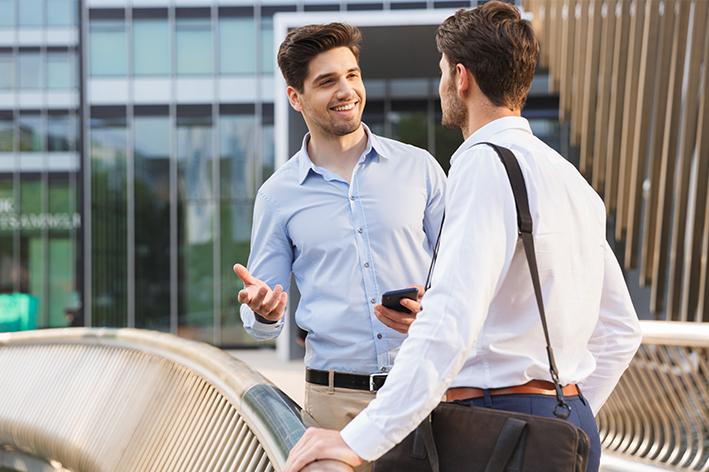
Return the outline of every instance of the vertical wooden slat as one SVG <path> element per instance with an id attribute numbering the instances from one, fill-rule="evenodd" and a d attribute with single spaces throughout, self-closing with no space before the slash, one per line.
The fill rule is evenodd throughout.
<path id="1" fill-rule="evenodd" d="M 586 69 L 586 49 L 588 20 L 588 6 L 591 0 L 577 0 L 574 11 L 574 15 L 576 20 L 575 29 L 572 82 L 570 141 L 571 146 L 579 147 L 581 142 L 581 116 L 583 105 L 583 96 L 585 89 L 585 84 L 588 77 Z"/>
<path id="2" fill-rule="evenodd" d="M 652 285 L 652 271 L 656 242 L 656 233 L 655 229 L 658 219 L 658 210 L 662 173 L 662 153 L 665 124 L 667 119 L 668 95 L 672 93 L 670 89 L 670 76 L 673 66 L 673 57 L 672 53 L 675 35 L 676 0 L 664 0 L 658 11 L 661 15 L 658 33 L 656 76 L 652 99 L 652 115 L 653 119 L 648 154 L 648 179 L 650 183 L 650 188 L 644 207 L 643 230 L 643 239 L 641 247 L 640 268 L 640 286 Z"/>
<path id="3" fill-rule="evenodd" d="M 576 0 L 563 0 L 561 8 L 562 12 L 561 58 L 560 63 L 560 100 L 559 121 L 568 121 L 571 116 L 571 109 L 573 85 L 572 81 L 575 29 L 575 12 Z"/>
<path id="4" fill-rule="evenodd" d="M 707 21 L 707 2 L 700 0 L 693 3 L 691 13 L 689 46 L 687 52 L 683 77 L 681 125 L 679 133 L 679 144 L 677 155 L 676 183 L 674 196 L 668 289 L 668 318 L 686 321 L 688 304 L 683 302 L 683 277 L 685 270 L 685 244 L 692 156 L 696 142 L 699 82 L 704 45 L 704 39 Z"/>
<path id="5" fill-rule="evenodd" d="M 605 176 L 609 115 L 613 58 L 613 43 L 615 31 L 616 19 L 615 11 L 617 2 L 622 0 L 608 0 L 603 2 L 601 9 L 601 39 L 599 57 L 598 85 L 593 138 L 592 169 L 592 185 L 601 197 L 605 197 Z"/>
<path id="6" fill-rule="evenodd" d="M 548 0 L 549 12 L 547 19 L 549 33 L 547 39 L 549 43 L 549 94 L 558 94 L 560 90 L 561 62 L 562 45 L 563 21 L 561 16 L 562 2 L 558 0 Z"/>
<path id="7" fill-rule="evenodd" d="M 623 121 L 622 127 L 618 184 L 618 192 L 616 206 L 616 227 L 615 238 L 619 241 L 625 241 L 628 222 L 628 210 L 632 157 L 634 150 L 634 134 L 637 116 L 638 86 L 640 77 L 639 70 L 642 48 L 642 42 L 646 0 L 633 0 L 630 5 L 630 13 L 631 17 L 628 48 L 628 68 L 625 85 Z"/>
<path id="8" fill-rule="evenodd" d="M 672 42 L 672 55 L 669 67 L 669 77 L 667 89 L 667 104 L 666 119 L 664 123 L 658 196 L 657 216 L 654 227 L 655 239 L 652 258 L 652 286 L 650 304 L 650 311 L 658 316 L 666 308 L 666 288 L 669 275 L 668 270 L 670 230 L 672 226 L 672 202 L 674 191 L 675 169 L 678 156 L 677 152 L 680 118 L 682 110 L 682 80 L 684 68 L 690 18 L 691 1 L 678 0 L 675 5 L 674 32 Z M 667 320 L 678 320 L 678 311 L 668 310 Z"/>
<path id="9" fill-rule="evenodd" d="M 549 10 L 551 1 L 557 1 L 555 0 L 540 0 L 539 3 L 538 11 L 541 28 L 541 32 L 539 33 L 539 40 L 543 47 L 540 52 L 540 66 L 543 68 L 549 68 L 551 53 L 551 44 L 549 39 L 550 33 Z"/>
<path id="10" fill-rule="evenodd" d="M 627 210 L 627 228 L 625 262 L 626 268 L 637 268 L 638 260 L 641 226 L 641 214 L 643 202 L 642 196 L 646 173 L 649 143 L 649 134 L 652 116 L 654 87 L 657 61 L 660 18 L 660 7 L 664 8 L 664 3 L 660 0 L 647 0 L 644 18 L 643 33 L 641 47 L 635 126 L 630 137 L 633 141 L 630 169 Z"/>
<path id="11" fill-rule="evenodd" d="M 599 84 L 599 65 L 601 49 L 601 35 L 603 19 L 601 15 L 604 0 L 589 0 L 587 16 L 588 17 L 585 57 L 585 79 L 583 85 L 583 96 L 580 119 L 580 143 L 581 147 L 580 152 L 579 170 L 590 183 L 592 179 L 593 162 L 596 115 L 596 106 Z"/>
<path id="12" fill-rule="evenodd" d="M 709 317 L 699 310 L 699 298 L 702 261 L 702 256 L 707 257 L 702 252 L 703 237 L 707 192 L 709 177 L 709 142 L 709 124 L 707 124 L 709 109 L 709 75 L 705 69 L 702 74 L 699 90 L 700 95 L 696 136 L 691 157 L 692 167 L 690 185 L 691 200 L 688 207 L 687 227 L 687 235 L 686 240 L 688 244 L 685 253 L 685 268 L 683 284 L 683 292 L 682 309 L 688 320 L 703 321 L 704 316 Z M 709 63 L 709 30 L 705 27 L 702 32 L 705 38 L 702 64 L 706 67 Z"/>
<path id="13" fill-rule="evenodd" d="M 629 2 L 624 0 L 616 2 L 616 24 L 613 45 L 613 59 L 611 83 L 606 161 L 606 170 L 605 185 L 606 189 L 604 193 L 607 212 L 609 216 L 615 216 L 617 206 L 618 180 L 622 129 L 624 116 L 624 104 L 625 86 L 628 64 L 628 48 L 627 48 L 630 26 Z"/>
<path id="14" fill-rule="evenodd" d="M 543 64 L 543 57 L 545 56 L 544 31 L 545 30 L 544 23 L 544 16 L 542 0 L 523 0 L 521 3 L 522 8 L 526 11 L 530 12 L 532 16 L 531 23 L 540 47 L 540 52 L 538 64 L 538 67 L 545 67 Z"/>

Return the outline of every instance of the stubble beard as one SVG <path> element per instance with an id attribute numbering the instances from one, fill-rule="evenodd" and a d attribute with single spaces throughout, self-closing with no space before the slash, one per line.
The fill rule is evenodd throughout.
<path id="1" fill-rule="evenodd" d="M 442 99 L 441 103 L 442 107 L 442 119 L 441 124 L 445 129 L 454 130 L 462 130 L 468 127 L 468 110 L 464 103 L 458 96 L 451 80 L 446 91 L 445 99 Z"/>
<path id="2" fill-rule="evenodd" d="M 362 107 L 363 99 L 358 96 L 358 101 L 355 106 L 360 110 L 360 113 L 352 119 L 347 121 L 339 121 L 335 119 L 320 120 L 311 115 L 314 121 L 321 129 L 323 131 L 328 134 L 339 137 L 346 136 L 358 130 L 361 125 Z"/>

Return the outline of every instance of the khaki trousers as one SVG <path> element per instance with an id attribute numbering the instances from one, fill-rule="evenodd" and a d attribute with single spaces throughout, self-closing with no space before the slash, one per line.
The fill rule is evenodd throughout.
<path id="1" fill-rule="evenodd" d="M 377 393 L 351 389 L 337 388 L 312 384 L 306 382 L 305 389 L 304 407 L 302 411 L 302 418 L 306 427 L 318 427 L 340 431 L 375 398 Z M 354 470 L 357 472 L 369 472 L 371 468 L 371 462 L 365 462 Z"/>

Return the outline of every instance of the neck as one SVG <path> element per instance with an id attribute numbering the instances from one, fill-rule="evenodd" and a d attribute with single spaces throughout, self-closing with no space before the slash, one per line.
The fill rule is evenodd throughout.
<path id="1" fill-rule="evenodd" d="M 500 107 L 492 105 L 489 102 L 485 104 L 469 104 L 468 109 L 468 121 L 467 126 L 462 129 L 464 140 L 469 137 L 482 127 L 500 118 L 512 116 L 521 116 L 521 110 L 511 110 L 506 107 Z"/>
<path id="2" fill-rule="evenodd" d="M 308 154 L 311 160 L 315 165 L 329 170 L 338 174 L 349 182 L 352 170 L 358 161 L 365 149 L 367 144 L 367 135 L 362 125 L 354 132 L 344 136 L 337 136 L 330 134 L 311 131 L 310 138 L 307 145 Z"/>

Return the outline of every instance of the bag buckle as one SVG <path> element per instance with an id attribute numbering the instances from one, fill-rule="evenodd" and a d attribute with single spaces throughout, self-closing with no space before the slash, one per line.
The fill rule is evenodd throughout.
<path id="1" fill-rule="evenodd" d="M 386 373 L 374 373 L 369 375 L 369 391 L 372 392 L 378 391 L 384 384 L 385 381 L 388 374 Z"/>

